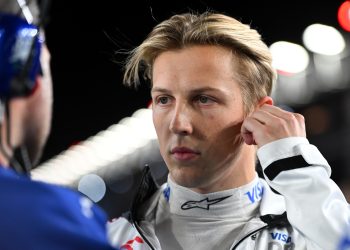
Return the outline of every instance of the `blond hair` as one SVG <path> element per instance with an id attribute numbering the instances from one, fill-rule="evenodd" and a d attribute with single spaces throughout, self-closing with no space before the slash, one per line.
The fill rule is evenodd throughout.
<path id="1" fill-rule="evenodd" d="M 125 66 L 124 80 L 124 84 L 128 86 L 137 86 L 140 82 L 140 73 L 146 79 L 152 80 L 152 69 L 155 59 L 163 52 L 171 50 L 176 50 L 195 45 L 207 45 L 222 46 L 232 51 L 234 59 L 237 63 L 237 67 L 235 76 L 241 88 L 246 113 L 250 112 L 253 106 L 262 98 L 271 94 L 273 84 L 277 75 L 271 64 L 272 60 L 271 55 L 267 46 L 261 39 L 260 34 L 255 30 L 233 18 L 226 15 L 209 12 L 199 14 L 187 13 L 179 15 L 175 15 L 154 27 L 143 43 L 131 51 Z"/>

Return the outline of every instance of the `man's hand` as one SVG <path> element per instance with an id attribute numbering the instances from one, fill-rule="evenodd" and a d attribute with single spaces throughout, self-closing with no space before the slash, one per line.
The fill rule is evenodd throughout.
<path id="1" fill-rule="evenodd" d="M 275 106 L 264 104 L 245 119 L 242 125 L 241 129 L 241 133 L 244 140 L 248 145 L 256 144 L 259 148 L 268 143 L 280 139 L 290 137 L 306 137 L 304 117 L 301 114 L 289 112 Z"/>

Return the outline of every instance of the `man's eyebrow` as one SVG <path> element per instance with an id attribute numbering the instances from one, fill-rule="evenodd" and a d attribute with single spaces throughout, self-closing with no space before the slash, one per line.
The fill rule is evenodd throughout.
<path id="1" fill-rule="evenodd" d="M 167 89 L 158 87 L 154 87 L 151 89 L 151 93 L 155 92 L 159 92 L 164 93 L 171 92 Z"/>
<path id="2" fill-rule="evenodd" d="M 210 91 L 211 92 L 216 92 L 220 93 L 223 91 L 217 88 L 209 87 L 200 87 L 202 88 L 197 88 L 190 91 L 193 94 L 201 93 Z"/>
<path id="3" fill-rule="evenodd" d="M 209 91 L 216 92 L 222 92 L 222 90 L 216 88 L 210 87 L 201 87 L 199 88 L 198 88 L 190 90 L 190 92 L 194 94 L 199 93 L 201 93 Z M 156 92 L 167 93 L 172 91 L 165 88 L 155 87 L 154 86 L 151 90 L 151 92 Z"/>

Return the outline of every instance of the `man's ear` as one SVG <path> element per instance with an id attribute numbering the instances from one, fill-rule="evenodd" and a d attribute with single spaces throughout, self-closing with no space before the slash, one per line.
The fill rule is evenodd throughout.
<path id="1" fill-rule="evenodd" d="M 266 96 L 261 99 L 260 100 L 258 103 L 257 108 L 259 108 L 265 104 L 269 105 L 273 105 L 274 104 L 273 100 L 270 96 Z"/>

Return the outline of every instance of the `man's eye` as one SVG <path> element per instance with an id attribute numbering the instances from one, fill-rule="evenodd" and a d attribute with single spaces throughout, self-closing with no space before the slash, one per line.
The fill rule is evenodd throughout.
<path id="1" fill-rule="evenodd" d="M 205 96 L 199 96 L 198 100 L 199 100 L 200 103 L 209 103 L 207 102 L 211 100 L 207 97 Z"/>
<path id="2" fill-rule="evenodd" d="M 210 104 L 214 102 L 214 99 L 210 97 L 203 95 L 201 95 L 197 97 L 196 100 L 198 103 L 203 104 Z"/>
<path id="3" fill-rule="evenodd" d="M 163 104 L 167 104 L 168 102 L 168 97 L 161 97 L 159 98 L 158 99 L 158 103 Z"/>

